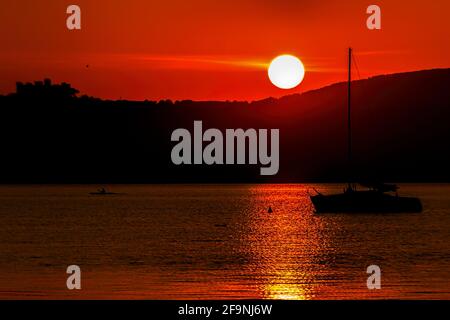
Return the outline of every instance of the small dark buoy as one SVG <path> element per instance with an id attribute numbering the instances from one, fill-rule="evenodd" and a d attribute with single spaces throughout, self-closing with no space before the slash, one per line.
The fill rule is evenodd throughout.
<path id="1" fill-rule="evenodd" d="M 215 227 L 223 227 L 223 228 L 227 227 L 227 224 L 215 224 Z"/>
<path id="2" fill-rule="evenodd" d="M 271 207 L 269 205 L 268 212 L 269 213 L 273 213 L 273 211 Z"/>

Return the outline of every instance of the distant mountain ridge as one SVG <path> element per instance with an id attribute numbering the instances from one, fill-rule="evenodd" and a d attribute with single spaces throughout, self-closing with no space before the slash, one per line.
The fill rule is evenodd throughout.
<path id="1" fill-rule="evenodd" d="M 0 182 L 7 183 L 36 182 L 91 183 L 122 182 L 273 182 L 340 181 L 346 178 L 347 83 L 343 82 L 300 94 L 251 102 L 142 101 L 107 101 L 84 96 L 77 98 L 76 91 L 67 84 L 59 85 L 57 94 L 52 91 L 52 84 L 43 82 L 36 86 L 23 84 L 17 94 L 0 97 L 0 142 L 3 156 L 0 160 Z M 352 82 L 352 92 L 355 171 L 359 177 L 393 181 L 450 181 L 450 153 L 448 149 L 450 138 L 450 68 L 419 71 L 377 76 Z M 194 120 L 202 120 L 205 128 L 276 128 L 280 129 L 280 173 L 273 177 L 262 177 L 258 174 L 259 166 L 176 166 L 171 163 L 170 153 L 174 144 L 170 140 L 171 132 L 178 128 L 192 129 Z"/>

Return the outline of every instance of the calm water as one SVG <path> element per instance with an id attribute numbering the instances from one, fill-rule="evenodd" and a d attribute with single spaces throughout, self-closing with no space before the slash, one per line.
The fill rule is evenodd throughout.
<path id="1" fill-rule="evenodd" d="M 110 189 L 126 194 L 106 197 L 87 195 L 98 186 L 0 186 L 0 298 L 69 298 L 222 299 L 260 298 L 269 299 L 370 299 L 374 298 L 415 299 L 450 299 L 450 185 L 401 185 L 401 193 L 422 197 L 425 209 L 421 214 L 365 215 L 315 215 L 306 192 L 314 187 L 324 192 L 340 191 L 340 185 L 236 185 L 118 186 Z M 82 270 L 82 290 L 75 292 L 66 290 L 66 266 L 78 264 Z M 366 268 L 373 263 L 382 268 L 382 289 L 369 291 L 366 286 Z M 275 213 L 266 213 L 270 205 Z"/>

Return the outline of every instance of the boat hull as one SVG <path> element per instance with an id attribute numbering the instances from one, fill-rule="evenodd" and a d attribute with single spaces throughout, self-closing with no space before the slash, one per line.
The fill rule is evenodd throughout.
<path id="1" fill-rule="evenodd" d="M 409 212 L 414 213 L 422 212 L 422 206 L 421 202 L 418 198 L 410 197 L 400 197 L 378 192 L 366 191 L 360 192 L 355 191 L 346 193 L 331 195 L 323 195 L 321 194 L 310 197 L 315 209 L 316 213 L 405 213 Z"/>

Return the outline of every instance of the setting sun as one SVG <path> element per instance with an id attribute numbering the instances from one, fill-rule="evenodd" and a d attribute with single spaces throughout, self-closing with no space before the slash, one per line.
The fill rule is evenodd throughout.
<path id="1" fill-rule="evenodd" d="M 271 82 L 277 87 L 283 89 L 290 89 L 294 88 L 300 84 L 303 80 L 305 73 L 304 65 L 297 57 L 290 55 L 281 55 L 272 60 L 269 67 L 268 71 L 268 75 Z"/>

